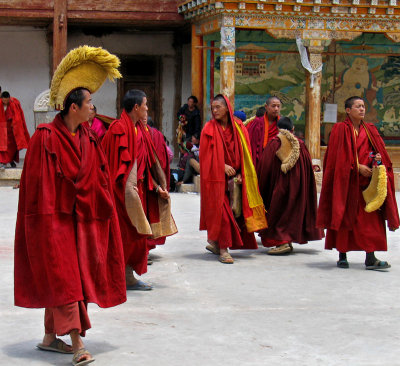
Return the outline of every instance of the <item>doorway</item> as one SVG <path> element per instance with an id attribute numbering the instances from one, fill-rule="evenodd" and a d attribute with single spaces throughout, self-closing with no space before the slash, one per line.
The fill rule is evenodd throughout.
<path id="1" fill-rule="evenodd" d="M 147 97 L 148 114 L 152 119 L 156 128 L 162 131 L 162 123 L 161 118 L 162 114 L 161 89 L 161 56 L 120 56 L 121 62 L 121 71 L 123 78 L 118 83 L 118 114 L 120 115 L 123 109 L 122 104 L 123 98 L 126 92 L 131 89 L 138 89 L 144 91 Z"/>

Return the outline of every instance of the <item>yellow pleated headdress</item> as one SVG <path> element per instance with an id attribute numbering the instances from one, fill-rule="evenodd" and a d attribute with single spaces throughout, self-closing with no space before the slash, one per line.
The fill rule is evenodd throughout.
<path id="1" fill-rule="evenodd" d="M 100 88 L 108 77 L 112 82 L 116 78 L 121 78 L 122 76 L 118 70 L 120 63 L 120 59 L 116 56 L 111 54 L 106 50 L 100 47 L 92 47 L 84 45 L 72 50 L 62 59 L 55 72 L 51 83 L 49 105 L 58 110 L 64 109 L 64 103 L 69 94 L 74 90 L 78 88 L 84 88 L 88 89 L 90 93 L 94 93 Z"/>

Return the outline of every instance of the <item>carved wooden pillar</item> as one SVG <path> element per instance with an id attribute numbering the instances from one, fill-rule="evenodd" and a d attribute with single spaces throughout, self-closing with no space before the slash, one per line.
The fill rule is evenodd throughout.
<path id="1" fill-rule="evenodd" d="M 53 60 L 52 58 L 53 66 L 53 74 L 56 69 L 58 65 L 67 52 L 67 0 L 54 0 L 54 7 L 53 30 Z"/>
<path id="2" fill-rule="evenodd" d="M 320 164 L 320 134 L 321 102 L 321 83 L 322 73 L 320 72 L 312 74 L 306 70 L 307 75 L 306 86 L 306 116 L 305 137 L 305 141 L 310 153 L 311 157 L 314 161 L 315 164 Z M 322 64 L 322 55 L 323 47 L 321 46 L 316 47 L 314 46 L 308 47 L 310 63 L 313 70 L 317 70 Z"/>
<path id="3" fill-rule="evenodd" d="M 193 23 L 192 28 L 191 57 L 191 75 L 192 95 L 196 96 L 199 102 L 198 106 L 201 112 L 202 111 L 203 101 L 203 51 L 201 47 L 203 46 L 203 41 L 202 36 L 196 33 L 196 27 Z"/>
<path id="4" fill-rule="evenodd" d="M 233 25 L 233 19 L 229 17 L 225 17 L 223 21 L 223 25 L 221 28 L 221 44 L 220 48 L 221 52 L 220 71 L 220 93 L 228 97 L 230 101 L 233 109 L 234 108 L 235 86 L 235 28 Z"/>

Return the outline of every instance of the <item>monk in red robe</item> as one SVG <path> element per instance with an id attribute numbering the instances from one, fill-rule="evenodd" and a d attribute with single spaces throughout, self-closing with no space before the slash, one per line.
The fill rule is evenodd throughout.
<path id="1" fill-rule="evenodd" d="M 103 122 L 96 116 L 97 114 L 97 110 L 96 108 L 93 104 L 90 112 L 88 121 L 86 122 L 90 129 L 92 129 L 96 134 L 100 140 L 101 141 L 104 135 L 107 130 Z"/>
<path id="2" fill-rule="evenodd" d="M 168 149 L 165 141 L 164 136 L 160 131 L 155 128 L 147 125 L 147 119 L 143 122 L 146 127 L 150 135 L 156 151 L 156 154 L 159 160 L 160 165 L 164 173 L 167 185 L 167 190 L 169 193 L 170 187 L 170 162 Z M 148 246 L 149 250 L 155 249 L 155 246 L 165 244 L 166 240 L 166 236 L 155 239 L 148 239 Z M 148 257 L 148 264 L 153 264 L 152 260 Z"/>
<path id="3" fill-rule="evenodd" d="M 330 249 L 336 248 L 339 252 L 339 259 L 336 265 L 341 268 L 348 268 L 347 251 L 366 251 L 365 269 L 378 270 L 390 268 L 389 263 L 376 259 L 374 251 L 387 251 L 387 245 L 385 225 L 386 220 L 390 231 L 395 231 L 399 226 L 399 216 L 395 197 L 394 180 L 392 165 L 383 141 L 373 123 L 364 123 L 365 109 L 364 101 L 359 97 L 351 97 L 345 101 L 345 108 L 348 118 L 343 122 L 338 123 L 333 127 L 324 160 L 322 188 L 318 213 L 317 226 L 327 229 L 325 248 Z M 386 194 L 382 199 L 383 206 L 368 213 L 363 192 L 370 184 L 374 165 L 383 163 L 386 169 L 387 185 L 382 186 Z"/>
<path id="4" fill-rule="evenodd" d="M 258 169 L 259 162 L 263 151 L 267 145 L 268 142 L 278 134 L 277 121 L 278 121 L 281 108 L 281 102 L 279 98 L 275 96 L 271 96 L 266 101 L 265 105 L 266 111 L 263 118 L 256 118 L 248 123 L 246 126 L 249 136 L 254 167 Z"/>
<path id="5" fill-rule="evenodd" d="M 257 244 L 253 233 L 266 227 L 265 210 L 258 189 L 258 184 L 255 169 L 252 162 L 250 146 L 247 131 L 242 122 L 234 117 L 229 100 L 221 95 L 217 95 L 212 102 L 212 110 L 213 118 L 204 127 L 201 135 L 200 156 L 201 207 L 200 230 L 207 230 L 209 244 L 206 249 L 219 256 L 220 262 L 230 264 L 234 262 L 227 249 L 257 249 Z M 232 209 L 229 201 L 232 201 Z"/>
<path id="6" fill-rule="evenodd" d="M 124 109 L 119 120 L 114 121 L 105 135 L 102 143 L 109 161 L 110 169 L 123 243 L 126 269 L 126 285 L 128 290 L 152 290 L 151 286 L 135 278 L 133 274 L 133 269 L 139 276 L 147 272 L 148 239 L 158 239 L 175 234 L 177 230 L 171 214 L 167 182 L 148 129 L 142 122 L 147 119 L 147 99 L 145 93 L 139 90 L 129 90 L 123 100 Z"/>
<path id="7" fill-rule="evenodd" d="M 16 162 L 19 162 L 19 152 L 20 150 L 28 147 L 30 136 L 26 124 L 23 111 L 19 102 L 16 98 L 10 97 L 10 94 L 6 90 L 1 94 L 0 109 L 0 169 L 4 169 L 9 162 L 12 167 L 16 167 Z"/>
<path id="8" fill-rule="evenodd" d="M 52 123 L 39 125 L 31 140 L 25 159 L 21 180 L 15 242 L 15 304 L 22 307 L 35 308 L 45 307 L 45 335 L 42 342 L 37 347 L 43 350 L 74 354 L 73 364 L 81 366 L 95 360 L 84 347 L 81 337 L 91 327 L 87 312 L 87 303 L 92 302 L 102 307 L 113 307 L 126 301 L 123 251 L 107 161 L 97 138 L 89 129 L 81 125 L 88 117 L 92 97 L 87 89 L 78 88 L 67 97 L 64 108 L 55 118 Z M 55 336 L 70 334 L 72 347 Z"/>
<path id="9" fill-rule="evenodd" d="M 281 255 L 293 251 L 292 242 L 303 244 L 313 240 L 320 240 L 323 236 L 322 230 L 316 228 L 317 205 L 317 194 L 314 174 L 310 155 L 303 141 L 297 138 L 293 133 L 294 129 L 293 122 L 288 117 L 283 117 L 278 122 L 279 133 L 268 144 L 262 153 L 257 173 L 260 190 L 267 213 L 268 228 L 260 232 L 262 243 L 265 247 L 277 247 L 268 251 L 268 254 Z"/>

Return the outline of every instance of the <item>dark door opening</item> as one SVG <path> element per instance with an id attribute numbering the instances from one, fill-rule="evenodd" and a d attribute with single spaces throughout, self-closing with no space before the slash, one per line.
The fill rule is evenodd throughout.
<path id="1" fill-rule="evenodd" d="M 121 71 L 123 78 L 119 80 L 118 95 L 118 110 L 119 116 L 122 111 L 122 104 L 123 98 L 126 92 L 131 89 L 137 89 L 142 90 L 147 94 L 148 115 L 153 119 L 155 128 L 162 130 L 162 123 L 161 118 L 162 114 L 161 91 L 161 57 L 157 56 L 121 56 Z"/>

